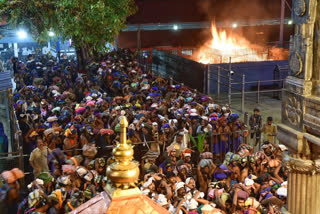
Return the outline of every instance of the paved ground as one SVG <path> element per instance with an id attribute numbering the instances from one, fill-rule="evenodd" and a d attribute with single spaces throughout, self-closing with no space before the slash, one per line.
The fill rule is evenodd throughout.
<path id="1" fill-rule="evenodd" d="M 274 124 L 278 124 L 281 123 L 281 100 L 272 98 L 272 96 L 271 95 L 267 96 L 265 95 L 260 97 L 260 103 L 256 103 L 256 95 L 247 95 L 245 98 L 245 108 L 244 112 L 248 112 L 248 117 L 250 117 L 253 113 L 253 109 L 256 108 L 260 109 L 260 114 L 262 115 L 263 123 L 264 124 L 265 123 L 268 116 L 272 116 Z M 241 117 L 241 120 L 244 121 L 244 113 L 241 112 L 241 97 L 237 96 L 232 96 L 231 99 L 231 107 L 233 111 L 234 112 L 239 113 Z M 222 94 L 220 100 L 216 99 L 216 103 L 219 103 L 223 105 L 227 103 L 228 103 L 227 96 L 225 93 L 223 96 Z"/>
<path id="2" fill-rule="evenodd" d="M 263 122 L 265 122 L 268 116 L 272 116 L 275 124 L 280 123 L 281 121 L 281 100 L 270 97 L 272 96 L 267 96 L 265 95 L 260 97 L 260 103 L 256 103 L 256 95 L 246 95 L 245 99 L 244 112 L 248 112 L 249 116 L 253 113 L 253 109 L 255 108 L 259 108 L 263 119 Z M 242 117 L 243 118 L 243 114 L 241 111 L 241 97 L 235 95 L 231 97 L 231 107 L 233 111 L 239 113 Z M 221 95 L 221 96 L 220 100 L 216 99 L 216 102 L 222 104 L 222 105 L 227 103 L 227 95 Z"/>

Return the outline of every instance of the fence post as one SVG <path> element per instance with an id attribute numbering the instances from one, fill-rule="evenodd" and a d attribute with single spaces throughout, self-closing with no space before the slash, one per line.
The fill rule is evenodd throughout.
<path id="1" fill-rule="evenodd" d="M 211 130 L 210 135 L 210 145 L 209 143 L 210 148 L 210 152 L 213 153 L 214 152 L 213 149 L 213 135 Z"/>
<path id="2" fill-rule="evenodd" d="M 228 77 L 228 105 L 231 106 L 231 92 L 232 94 L 231 85 L 232 85 L 231 80 L 231 73 L 229 70 Z"/>
<path id="3" fill-rule="evenodd" d="M 218 102 L 220 99 L 220 66 L 218 66 L 217 79 L 217 90 Z"/>
<path id="4" fill-rule="evenodd" d="M 204 65 L 203 74 L 204 72 L 203 79 L 203 94 L 206 94 L 207 88 L 206 89 L 207 85 L 208 79 L 207 81 L 208 76 L 207 72 L 208 68 L 207 70 L 207 65 Z"/>
<path id="5" fill-rule="evenodd" d="M 209 70 L 210 66 L 211 65 L 207 65 L 207 94 L 210 95 L 210 80 L 211 82 L 210 73 L 210 68 Z"/>
<path id="6" fill-rule="evenodd" d="M 248 126 L 248 120 L 249 116 L 248 118 L 248 112 L 245 112 L 244 115 L 244 123 L 246 128 L 247 126 L 248 132 L 249 132 Z M 248 133 L 247 137 L 244 137 L 244 143 L 247 144 L 248 144 L 248 136 L 251 134 L 249 133 Z"/>
<path id="7" fill-rule="evenodd" d="M 138 62 L 141 63 L 140 55 L 141 53 L 140 54 L 141 48 L 141 28 L 140 23 L 138 27 L 137 38 L 137 43 L 138 57 Z"/>
<path id="8" fill-rule="evenodd" d="M 231 97 L 232 90 L 231 88 L 232 84 L 231 80 L 232 82 L 231 77 L 231 67 L 232 69 L 231 64 L 231 57 L 229 57 L 229 68 L 228 83 L 228 105 L 231 106 Z"/>
<path id="9" fill-rule="evenodd" d="M 20 170 L 24 171 L 24 163 L 23 150 L 21 145 L 19 145 L 19 167 Z M 21 185 L 24 186 L 25 186 L 24 177 L 21 181 Z"/>
<path id="10" fill-rule="evenodd" d="M 260 103 L 260 80 L 258 80 L 257 83 L 257 101 L 255 102 Z"/>
<path id="11" fill-rule="evenodd" d="M 242 79 L 242 87 L 241 102 L 241 112 L 244 113 L 245 103 L 245 74 L 243 74 Z"/>

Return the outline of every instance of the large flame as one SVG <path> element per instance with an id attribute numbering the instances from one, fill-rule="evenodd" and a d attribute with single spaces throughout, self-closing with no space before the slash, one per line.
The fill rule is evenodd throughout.
<path id="1" fill-rule="evenodd" d="M 212 39 L 200 48 L 196 54 L 196 61 L 205 64 L 213 64 L 220 63 L 237 62 L 260 61 L 270 60 L 268 56 L 270 49 L 260 46 L 251 44 L 249 41 L 239 35 L 231 34 L 228 35 L 226 31 L 218 31 L 214 23 L 212 23 L 211 29 Z"/>

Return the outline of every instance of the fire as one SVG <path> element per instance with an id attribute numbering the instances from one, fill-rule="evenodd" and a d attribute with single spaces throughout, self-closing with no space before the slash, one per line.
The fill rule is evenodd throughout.
<path id="1" fill-rule="evenodd" d="M 196 61 L 205 64 L 228 63 L 231 59 L 231 62 L 239 62 L 258 61 L 262 61 L 269 60 L 268 57 L 270 49 L 256 45 L 251 44 L 249 41 L 239 35 L 230 34 L 228 35 L 226 31 L 218 31 L 214 23 L 211 28 L 212 39 L 200 48 L 196 54 Z"/>

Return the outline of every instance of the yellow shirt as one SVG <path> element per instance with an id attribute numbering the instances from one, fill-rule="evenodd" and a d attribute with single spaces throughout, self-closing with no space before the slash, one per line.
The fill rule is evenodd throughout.
<path id="1" fill-rule="evenodd" d="M 272 135 L 276 135 L 277 131 L 276 126 L 272 124 L 272 125 L 265 124 L 264 129 L 264 140 L 268 140 L 269 142 L 274 143 L 274 136 Z"/>

